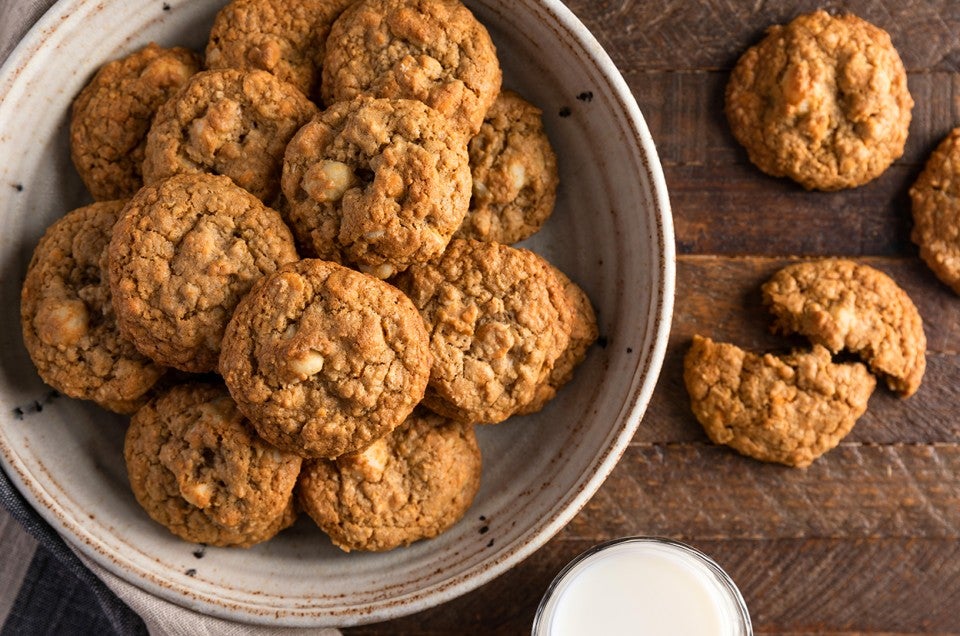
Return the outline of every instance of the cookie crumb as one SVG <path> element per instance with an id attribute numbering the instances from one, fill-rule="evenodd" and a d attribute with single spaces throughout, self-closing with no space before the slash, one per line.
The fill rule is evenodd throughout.
<path id="1" fill-rule="evenodd" d="M 192 577 L 196 576 L 197 570 L 193 568 L 190 568 L 185 571 L 185 575 Z"/>
<path id="2" fill-rule="evenodd" d="M 162 8 L 163 11 L 170 11 L 171 9 L 171 5 L 167 3 L 163 3 Z"/>
<path id="3" fill-rule="evenodd" d="M 489 526 L 485 526 L 487 525 L 480 527 L 479 532 L 481 534 L 486 534 L 489 530 Z"/>
<path id="4" fill-rule="evenodd" d="M 18 192 L 23 192 L 24 188 L 23 184 L 19 183 L 15 183 L 17 184 L 13 184 L 13 188 Z"/>
<path id="5" fill-rule="evenodd" d="M 633 349 L 631 347 L 627 347 L 625 352 L 629 354 L 633 352 Z"/>
<path id="6" fill-rule="evenodd" d="M 576 98 L 581 101 L 587 102 L 591 102 L 593 98 L 593 94 L 592 91 L 585 91 L 578 94 Z"/>
<path id="7" fill-rule="evenodd" d="M 609 342 L 606 336 L 599 336 L 596 341 L 599 346 L 604 349 L 607 347 Z"/>
<path id="8" fill-rule="evenodd" d="M 566 106 L 565 106 L 560 108 L 558 115 L 563 118 L 570 117 L 572 113 L 572 109 Z"/>
<path id="9" fill-rule="evenodd" d="M 15 419 L 19 420 L 23 420 L 24 418 L 25 413 L 22 408 L 18 407 L 17 407 L 13 409 L 13 411 Z"/>
<path id="10" fill-rule="evenodd" d="M 206 545 L 201 544 L 200 548 L 196 549 L 192 553 L 195 558 L 200 559 L 205 556 L 205 551 Z"/>
<path id="11" fill-rule="evenodd" d="M 494 546 L 495 541 L 492 537 L 487 544 L 486 548 L 490 548 Z"/>

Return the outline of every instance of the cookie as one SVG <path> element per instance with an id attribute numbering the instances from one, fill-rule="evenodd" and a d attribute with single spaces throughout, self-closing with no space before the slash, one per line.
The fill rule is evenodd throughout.
<path id="1" fill-rule="evenodd" d="M 809 189 L 834 190 L 859 186 L 877 177 L 903 153 L 913 107 L 904 66 L 885 31 L 851 14 L 833 16 L 821 10 L 797 17 L 787 25 L 770 27 L 765 38 L 745 53 L 736 64 L 726 89 L 726 114 L 735 139 L 745 147 L 752 163 L 771 176 L 788 176 Z"/>
<path id="2" fill-rule="evenodd" d="M 281 0 L 233 0 L 219 10 L 214 20 L 206 48 L 205 61 L 208 69 L 236 68 L 246 70 L 264 70 L 293 85 L 307 96 L 320 97 L 320 75 L 327 37 L 332 23 L 353 0 L 308 0 L 292 3 Z"/>
<path id="3" fill-rule="evenodd" d="M 275 271 L 279 265 L 298 260 L 292 235 L 278 214 L 226 177 L 206 174 L 182 174 L 143 188 L 130 202 L 114 228 L 109 249 L 110 282 L 119 329 L 142 353 L 165 365 L 193 373 L 217 370 L 222 334 L 239 300 L 261 276 Z"/>
<path id="4" fill-rule="evenodd" d="M 261 436 L 277 446 L 306 457 L 331 458 L 366 447 L 401 424 L 423 396 L 430 370 L 429 338 L 424 324 L 412 303 L 395 288 L 382 281 L 331 262 L 307 259 L 281 267 L 277 272 L 260 280 L 240 303 L 224 335 L 220 371 L 242 411 L 251 419 Z"/>
<path id="5" fill-rule="evenodd" d="M 572 321 L 564 289 L 546 262 L 533 252 L 494 243 L 454 239 L 441 257 L 426 264 L 413 266 L 397 279 L 397 285 L 409 296 L 420 312 L 431 333 L 430 346 L 434 359 L 424 405 L 442 415 L 462 421 L 478 423 L 496 423 L 506 419 L 533 401 L 539 386 L 547 377 L 557 359 L 567 347 Z"/>
<path id="6" fill-rule="evenodd" d="M 783 356 L 768 354 L 759 356 L 727 343 L 716 343 L 708 338 L 694 336 L 693 343 L 684 360 L 684 379 L 691 401 L 692 410 L 712 442 L 727 445 L 741 453 L 759 460 L 799 467 L 807 466 L 824 453 L 837 446 L 865 411 L 877 381 L 862 363 L 832 363 L 829 350 L 816 344 L 810 352 L 796 352 Z"/>
<path id="7" fill-rule="evenodd" d="M 939 145 L 929 158 L 925 167 L 910 190 L 914 226 L 910 237 L 919 247 L 920 256 L 941 281 L 950 286 L 956 293 L 960 294 L 960 198 L 960 127 L 952 131 Z"/>
<path id="8" fill-rule="evenodd" d="M 195 75 L 169 100 L 159 109 L 148 134 L 143 167 L 144 183 L 151 184 L 176 174 L 212 173 L 228 176 L 238 185 L 268 203 L 278 194 L 283 155 L 286 145 L 297 130 L 315 114 L 317 109 L 300 91 L 265 71 L 225 69 L 201 72 Z"/>
<path id="9" fill-rule="evenodd" d="M 883 377 L 890 389 L 907 398 L 919 388 L 925 368 L 925 354 L 926 340 L 920 315 L 910 298 L 889 276 L 869 266 L 842 259 L 825 259 L 794 264 L 780 270 L 762 287 L 764 302 L 776 317 L 774 329 L 784 333 L 799 333 L 835 353 L 844 349 L 857 354 L 865 361 L 873 372 Z"/>
<path id="10" fill-rule="evenodd" d="M 501 72 L 495 48 L 484 26 L 457 0 L 360 0 L 346 9 L 334 23 L 328 37 L 322 73 L 322 96 L 327 104 L 352 99 L 360 95 L 387 98 L 404 98 L 418 100 L 437 110 L 464 134 L 472 136 L 478 132 L 484 117 L 500 90 Z"/>
<path id="11" fill-rule="evenodd" d="M 250 546 L 271 538 L 295 520 L 293 491 L 301 468 L 301 457 L 274 448 L 259 438 L 221 385 L 196 383 L 176 386 L 134 413 L 126 434 L 124 454 L 130 485 L 137 500 L 150 517 L 184 540 L 214 546 Z"/>
<path id="12" fill-rule="evenodd" d="M 479 132 L 468 144 L 473 184 L 468 214 L 455 236 L 509 244 L 519 242 L 537 232 L 551 215 L 555 204 L 558 177 L 556 157 L 543 127 L 541 110 L 511 91 L 504 90 L 487 113 Z"/>
<path id="13" fill-rule="evenodd" d="M 106 267 L 106 254 L 112 228 L 124 206 L 124 200 L 95 203 L 72 211 L 50 226 L 36 247 L 28 268 L 21 295 L 21 323 L 24 342 L 42 380 L 69 397 L 91 400 L 112 411 L 130 414 L 146 401 L 145 395 L 163 374 L 162 368 L 138 352 L 132 343 L 121 336 L 113 311 Z"/>
<path id="14" fill-rule="evenodd" d="M 471 504 L 480 484 L 481 456 L 472 425 L 455 422 L 418 409 L 402 425 L 361 452 L 342 456 L 334 460 L 305 460 L 297 491 L 301 507 L 341 550 L 385 551 L 423 539 L 435 537 L 461 519 Z"/>
<path id="15" fill-rule="evenodd" d="M 597 339 L 599 335 L 596 316 L 589 298 L 584 291 L 557 268 L 549 266 L 553 273 L 562 285 L 569 309 L 570 324 L 568 345 L 556 360 L 548 376 L 538 386 L 533 400 L 519 410 L 518 414 L 530 414 L 541 410 L 556 394 L 559 389 L 572 379 L 575 369 L 585 359 L 588 349 Z"/>
<path id="16" fill-rule="evenodd" d="M 200 68 L 199 56 L 185 48 L 176 47 L 167 49 L 151 44 L 125 57 L 102 66 L 73 102 L 70 123 L 70 147 L 72 160 L 81 178 L 95 200 L 102 201 L 129 198 L 143 185 L 141 166 L 144 159 L 147 134 L 156 110 Z"/>
<path id="17" fill-rule="evenodd" d="M 282 188 L 289 210 L 289 220 L 300 242 L 312 246 L 317 257 L 337 262 L 348 262 L 379 278 L 387 278 L 417 262 L 423 262 L 441 253 L 465 216 L 470 196 L 470 175 L 467 155 L 461 138 L 452 133 L 446 120 L 436 111 L 417 101 L 359 98 L 353 101 L 336 103 L 307 124 L 292 138 L 284 157 Z"/>

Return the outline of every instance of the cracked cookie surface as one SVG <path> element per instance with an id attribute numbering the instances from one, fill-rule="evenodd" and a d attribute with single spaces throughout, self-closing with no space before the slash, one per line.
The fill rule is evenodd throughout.
<path id="1" fill-rule="evenodd" d="M 920 247 L 920 256 L 941 281 L 950 286 L 956 293 L 960 294 L 960 127 L 950 132 L 930 156 L 923 170 L 910 190 L 914 225 L 910 239 Z"/>
<path id="2" fill-rule="evenodd" d="M 72 103 L 70 130 L 71 158 L 85 185 L 95 200 L 112 200 L 131 197 L 143 184 L 142 165 L 145 155 L 146 139 L 154 114 L 165 101 L 200 68 L 199 56 L 185 48 L 176 47 L 167 49 L 151 44 L 121 59 L 103 65 Z"/>
<path id="3" fill-rule="evenodd" d="M 862 363 L 832 363 L 830 351 L 819 345 L 814 345 L 812 351 L 779 356 L 768 354 L 759 356 L 727 343 L 716 343 L 708 338 L 694 336 L 692 345 L 684 359 L 684 379 L 691 401 L 692 410 L 712 441 L 729 446 L 742 454 L 764 461 L 799 467 L 807 466 L 824 453 L 835 447 L 848 434 L 864 411 L 877 382 Z"/>
<path id="4" fill-rule="evenodd" d="M 216 546 L 249 546 L 269 539 L 295 521 L 293 492 L 301 466 L 301 457 L 278 450 L 259 438 L 240 412 L 223 386 L 197 383 L 176 386 L 143 407 L 134 415 L 126 434 L 124 453 L 130 484 L 138 502 L 152 518 L 186 541 Z"/>
<path id="5" fill-rule="evenodd" d="M 292 3 L 285 0 L 232 0 L 216 14 L 205 51 L 205 63 L 209 69 L 235 68 L 247 70 L 258 69 L 269 72 L 299 89 L 304 95 L 320 98 L 320 70 L 322 66 L 327 36 L 334 20 L 354 0 L 302 0 Z"/>
<path id="6" fill-rule="evenodd" d="M 278 266 L 298 259 L 292 236 L 279 214 L 226 177 L 204 174 L 183 174 L 143 188 L 129 203 L 124 213 L 114 228 L 109 249 L 110 280 L 113 302 L 121 332 L 133 342 L 139 350 L 160 363 L 186 371 L 201 372 L 217 370 L 222 334 L 238 301 L 260 277 L 276 270 Z"/>
<path id="7" fill-rule="evenodd" d="M 297 490 L 301 506 L 330 537 L 334 544 L 344 550 L 385 551 L 423 539 L 435 537 L 458 521 L 470 506 L 479 488 L 481 469 L 481 456 L 472 425 L 452 421 L 424 410 L 416 410 L 402 425 L 361 452 L 342 456 L 334 460 L 306 460 Z"/>
<path id="8" fill-rule="evenodd" d="M 316 259 L 306 259 L 285 266 L 258 282 L 238 307 L 224 336 L 220 370 L 233 396 L 266 441 L 307 457 L 331 458 L 366 447 L 402 423 L 422 397 L 430 374 L 429 337 L 419 314 L 408 298 L 387 283 L 337 264 Z"/>
<path id="9" fill-rule="evenodd" d="M 799 333 L 835 353 L 845 349 L 859 355 L 873 372 L 883 377 L 890 389 L 905 397 L 912 395 L 919 387 L 924 373 L 926 341 L 921 316 L 910 298 L 889 276 L 874 268 L 844 259 L 825 259 L 790 265 L 777 272 L 762 288 L 764 303 L 776 317 L 774 329 L 786 333 Z"/>
<path id="10" fill-rule="evenodd" d="M 346 9 L 331 27 L 324 61 L 322 87 L 324 103 L 330 104 L 364 95 L 418 100 L 439 111 L 465 135 L 477 134 L 486 112 L 500 91 L 501 71 L 494 46 L 485 28 L 459 0 L 360 0 Z"/>
<path id="11" fill-rule="evenodd" d="M 913 106 L 902 61 L 885 31 L 851 14 L 833 16 L 821 10 L 799 16 L 787 25 L 770 27 L 765 38 L 742 56 L 734 69 L 726 89 L 726 114 L 735 138 L 745 147 L 752 162 L 769 175 L 790 177 L 809 189 L 833 190 L 859 186 L 879 176 L 904 150 Z"/>
<path id="12" fill-rule="evenodd" d="M 470 177 L 467 154 L 460 137 L 452 133 L 443 116 L 421 103 L 410 100 L 360 98 L 332 105 L 297 132 L 289 144 L 284 159 L 282 186 L 288 208 L 288 219 L 301 244 L 310 245 L 318 257 L 337 262 L 350 262 L 365 272 L 384 279 L 441 253 L 464 218 L 469 201 Z"/>
<path id="13" fill-rule="evenodd" d="M 541 110 L 512 91 L 503 90 L 488 111 L 478 134 L 471 138 L 468 147 L 473 186 L 468 214 L 455 236 L 509 244 L 518 242 L 536 233 L 553 213 L 559 179 L 555 154 L 543 127 Z"/>
<path id="14" fill-rule="evenodd" d="M 36 247 L 28 268 L 21 294 L 21 324 L 25 345 L 42 379 L 52 387 L 70 397 L 91 400 L 112 411 L 129 414 L 146 401 L 145 395 L 163 374 L 164 369 L 140 353 L 131 342 L 121 336 L 111 302 L 106 260 L 107 248 L 113 227 L 126 202 L 121 200 L 95 203 L 72 211 L 50 226 Z"/>
<path id="15" fill-rule="evenodd" d="M 144 183 L 151 184 L 176 174 L 211 173 L 228 176 L 238 185 L 266 202 L 271 202 L 278 192 L 284 150 L 291 137 L 317 112 L 316 107 L 296 88 L 265 71 L 224 69 L 196 73 L 179 91 L 159 109 L 148 134 L 143 169 Z"/>
<path id="16" fill-rule="evenodd" d="M 563 288 L 569 309 L 570 324 L 568 345 L 556 360 L 548 376 L 539 385 L 531 402 L 519 410 L 518 414 L 530 414 L 540 410 L 555 397 L 558 390 L 573 378 L 575 369 L 583 362 L 591 345 L 597 340 L 599 333 L 596 316 L 590 299 L 581 288 L 556 267 L 549 265 L 551 269 Z"/>
<path id="17" fill-rule="evenodd" d="M 397 283 L 419 309 L 430 332 L 430 346 L 434 359 L 424 403 L 428 408 L 453 419 L 478 423 L 498 423 L 532 402 L 539 386 L 548 376 L 556 360 L 567 347 L 572 321 L 567 300 L 562 286 L 547 263 L 533 252 L 494 243 L 454 239 L 440 258 L 425 264 L 413 266 L 397 279 Z"/>

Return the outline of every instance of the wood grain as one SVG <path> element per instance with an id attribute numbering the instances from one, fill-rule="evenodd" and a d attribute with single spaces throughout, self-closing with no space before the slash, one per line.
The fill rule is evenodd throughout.
<path id="1" fill-rule="evenodd" d="M 671 334 L 661 378 L 638 433 L 608 480 L 573 521 L 537 553 L 498 579 L 443 606 L 392 622 L 347 630 L 348 634 L 528 634 L 536 607 L 550 580 L 571 558 L 599 542 L 621 536 L 658 534 L 684 540 L 711 555 L 733 576 L 747 600 L 757 634 L 960 634 L 960 343 L 960 298 L 939 282 L 919 260 L 909 235 L 912 223 L 907 192 L 934 146 L 960 119 L 960 3 L 941 0 L 782 1 L 672 0 L 657 3 L 634 0 L 568 0 L 567 5 L 580 17 L 612 57 L 636 97 L 656 143 L 670 191 L 678 249 L 676 301 Z M 682 358 L 696 332 L 759 352 L 808 346 L 804 339 L 773 335 L 759 287 L 777 269 L 799 258 L 849 256 L 885 271 L 907 291 L 923 317 L 928 343 L 928 368 L 919 393 L 904 401 L 880 386 L 850 436 L 804 471 L 760 463 L 709 443 L 691 412 L 682 379 Z M 888 30 L 907 67 L 909 86 L 916 104 L 904 156 L 874 182 L 853 190 L 830 193 L 807 192 L 789 180 L 770 178 L 754 168 L 729 132 L 722 110 L 729 69 L 769 26 L 822 6 L 835 11 L 848 10 Z"/>

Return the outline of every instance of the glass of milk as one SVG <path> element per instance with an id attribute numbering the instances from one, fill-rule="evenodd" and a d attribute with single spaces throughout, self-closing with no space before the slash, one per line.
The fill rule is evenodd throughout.
<path id="1" fill-rule="evenodd" d="M 749 614 L 742 596 L 731 578 L 711 559 L 694 548 L 669 539 L 649 537 L 631 537 L 603 543 L 583 553 L 566 566 L 551 583 L 538 608 L 532 631 L 534 636 L 553 636 L 641 634 L 645 636 L 675 635 L 722 636 L 749 636 L 753 633 Z"/>

